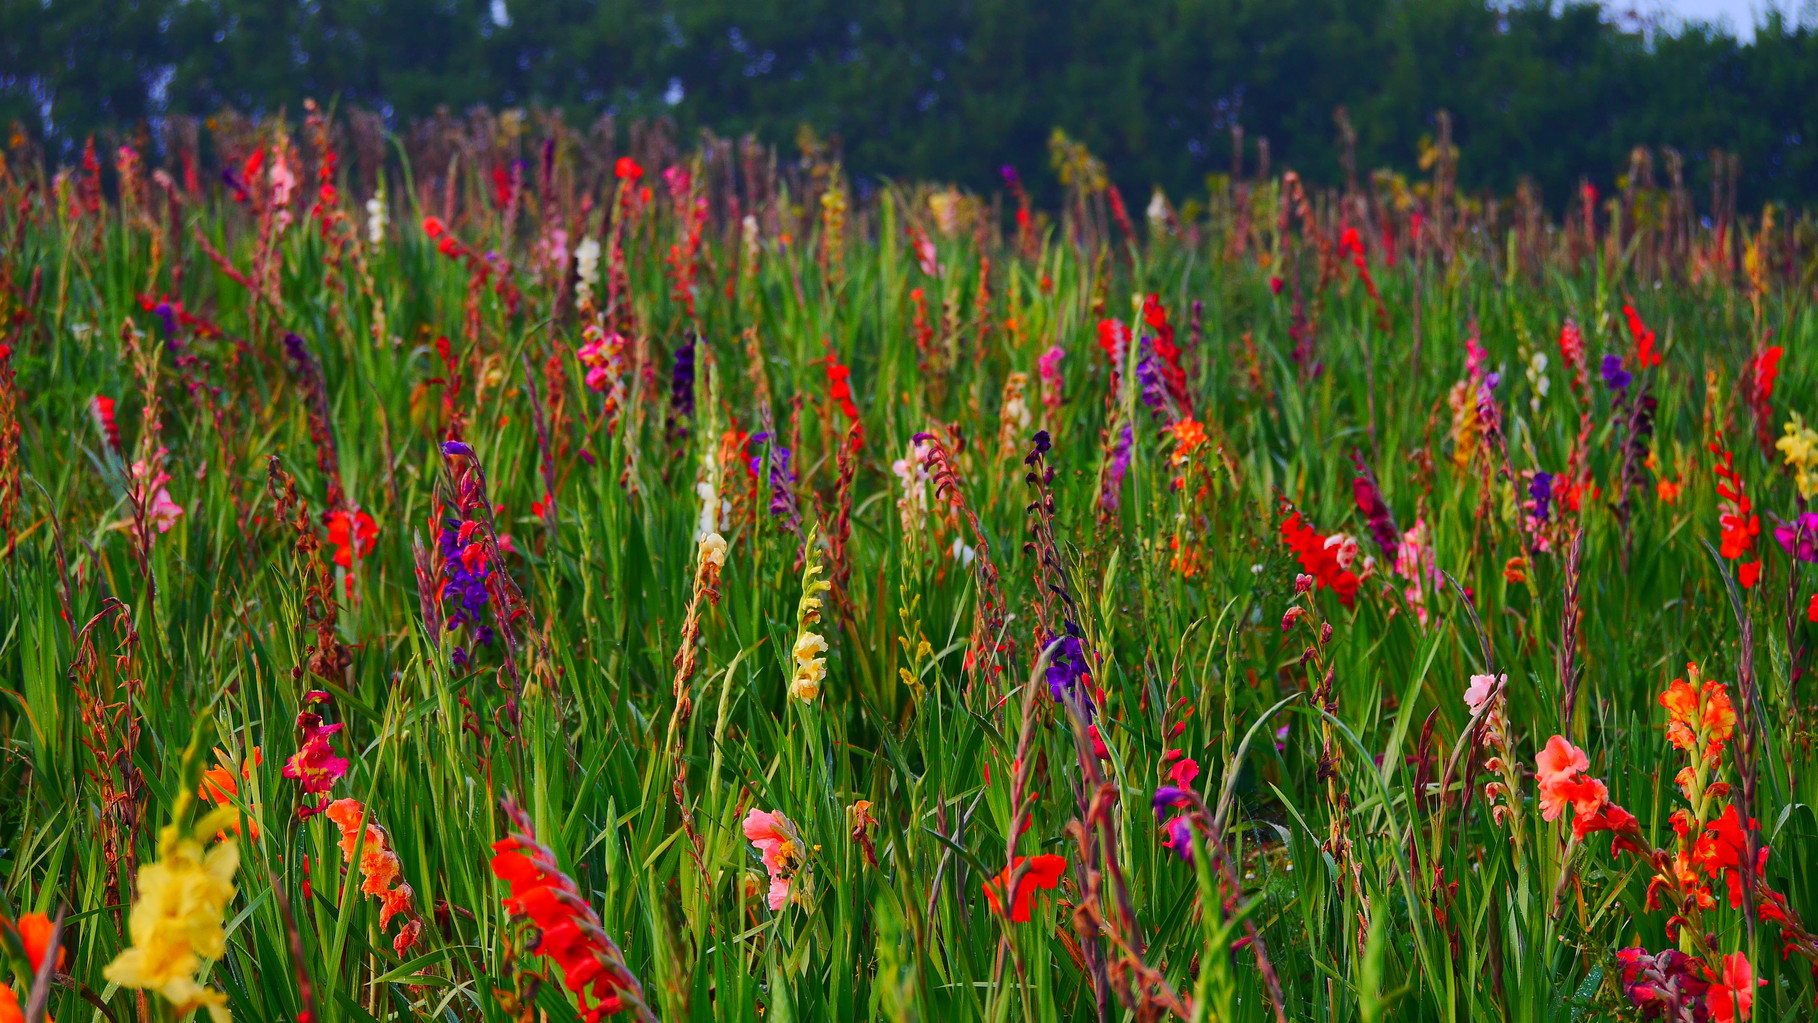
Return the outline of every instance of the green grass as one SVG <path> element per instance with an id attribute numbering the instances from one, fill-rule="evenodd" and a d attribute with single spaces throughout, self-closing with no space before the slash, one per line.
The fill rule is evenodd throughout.
<path id="1" fill-rule="evenodd" d="M 1818 824 L 1811 724 L 1814 578 L 1772 539 L 1774 520 L 1802 512 L 1794 474 L 1755 436 L 1750 361 L 1768 343 L 1785 348 L 1765 427 L 1818 414 L 1811 245 L 1781 223 L 1763 279 L 1698 268 L 1715 230 L 1625 227 L 1619 198 L 1588 255 L 1564 234 L 1516 242 L 1477 208 L 1425 206 L 1420 254 L 1388 196 L 1315 196 L 1315 219 L 1278 232 L 1279 181 L 1224 188 L 1139 244 L 1109 227 L 1102 194 L 1083 195 L 1024 243 L 991 218 L 944 231 L 926 187 L 891 186 L 850 209 L 838 240 L 819 216 L 828 168 L 739 182 L 755 249 L 729 211 L 731 167 L 693 163 L 708 210 L 692 317 L 664 260 L 688 233 L 650 158 L 653 201 L 624 217 L 625 288 L 610 283 L 615 184 L 582 178 L 568 138 L 549 193 L 532 183 L 509 219 L 490 200 L 491 178 L 414 159 L 388 176 L 390 228 L 370 244 L 358 181 L 345 178 L 324 229 L 306 183 L 280 226 L 263 185 L 245 205 L 218 194 L 108 202 L 76 217 L 45 196 L 81 193 L 81 180 L 0 179 L 0 339 L 12 348 L 0 413 L 5 558 L 0 559 L 0 884 L 11 911 L 61 914 L 66 964 L 36 987 L 20 948 L 6 946 L 13 988 L 63 1022 L 172 1016 L 102 977 L 125 944 L 134 875 L 215 756 L 264 758 L 239 785 L 243 832 L 224 954 L 205 971 L 241 1020 L 572 1019 L 577 1010 L 488 866 L 514 796 L 665 1020 L 1275 1019 L 1310 1020 L 1634 1020 L 1615 951 L 1670 949 L 1669 908 L 1648 908 L 1649 868 L 1538 814 L 1533 758 L 1553 734 L 1570 737 L 1652 845 L 1670 847 L 1680 766 L 1657 695 L 1694 660 L 1743 710 L 1720 773 L 1739 788 L 1747 759 L 1769 883 L 1806 920 L 1818 920 Z M 341 834 L 282 771 L 308 690 L 322 690 L 348 770 L 329 795 L 360 799 L 396 854 L 425 930 L 403 957 L 335 846 Z M 426 629 L 412 542 L 439 568 L 437 521 L 469 509 L 524 606 L 490 645 Z M 1185 410 L 1149 411 L 1134 345 L 1113 368 L 1095 326 L 1151 292 L 1167 307 L 1205 444 L 1185 451 L 1166 430 Z M 1691 952 L 1746 955 L 1761 980 L 1755 1019 L 1809 1019 L 1818 984 L 1770 923 L 1748 928 L 1718 880 Z M 1324 534 L 1349 533 L 1376 565 L 1347 608 L 1329 588 L 1298 596 L 1283 501 Z M 1720 435 L 1763 518 L 1760 583 L 1732 595 L 1708 442 Z M 1465 686 L 1479 673 L 1507 674 L 1505 729 L 1519 779 L 1510 824 L 1493 821 Z M 1422 522 L 1431 556 L 1414 579 L 1395 574 L 1353 498 L 1353 453 L 1369 465 L 1402 532 Z M 1461 449 L 1448 401 L 1475 335 L 1495 373 L 1499 441 Z M 751 808 L 786 814 L 804 846 L 790 904 L 767 907 L 768 876 L 740 823 Z M 1065 857 L 1060 886 L 1035 893 L 1027 923 L 994 914 L 981 889 L 1011 853 Z M 806 566 L 836 580 L 816 626 L 830 647 L 818 700 L 789 697 Z M 1172 853 L 1150 804 L 1175 750 L 1198 763 L 1190 863 Z M 1094 755 L 1082 704 L 1055 701 L 1044 678 L 1063 619 L 1078 625 L 1105 758 Z M 631 323 L 618 410 L 583 382 L 582 329 L 592 317 Z M 556 227 L 606 243 L 593 307 L 577 309 L 568 268 L 539 265 L 535 247 Z M 129 464 L 159 451 L 181 514 L 169 532 L 137 532 Z M 1576 458 L 1596 493 L 1555 503 L 1541 551 L 1522 522 L 1530 469 L 1562 475 Z M 1376 225 L 1363 232 L 1387 324 L 1337 245 L 1342 200 L 1402 238 L 1390 266 Z M 336 568 L 324 518 L 337 488 L 378 526 L 370 552 Z M 710 600 L 697 570 L 702 481 L 716 489 L 728 554 Z M 941 439 L 954 485 L 904 487 L 894 467 L 924 431 Z M 1598 376 L 1612 351 L 1659 404 L 1642 436 Z M 775 448 L 724 441 L 763 430 L 790 449 L 797 528 L 771 510 Z M 467 246 L 511 261 L 482 280 L 419 229 L 431 211 Z M 1629 299 L 1659 336 L 1664 364 L 1640 371 L 1620 309 Z M 676 412 L 670 374 L 688 331 L 697 331 L 691 416 Z M 1575 389 L 1557 341 L 1568 316 L 1583 328 L 1588 380 Z M 1024 462 L 1039 428 L 1052 437 L 1049 514 Z M 829 390 L 828 356 L 849 367 L 862 447 Z M 1064 388 L 1048 408 L 1037 358 L 1060 346 Z M 323 403 L 285 348 L 295 332 L 319 367 Z M 268 463 L 292 477 L 306 513 L 277 506 Z M 89 412 L 97 394 L 117 400 L 118 451 Z M 164 297 L 196 316 L 169 339 L 151 307 Z M 1114 510 L 1102 501 L 1126 424 L 1132 439 Z M 1568 721 L 1561 664 L 1567 630 L 1580 687 Z M 937 248 L 941 277 L 919 268 L 908 227 Z M 480 464 L 490 517 L 454 475 Z M 346 668 L 312 673 L 312 653 L 345 649 Z M 918 345 L 915 288 L 926 301 L 929 343 Z M 1027 421 L 1004 405 L 1019 373 Z M 442 455 L 457 432 L 474 457 Z"/>

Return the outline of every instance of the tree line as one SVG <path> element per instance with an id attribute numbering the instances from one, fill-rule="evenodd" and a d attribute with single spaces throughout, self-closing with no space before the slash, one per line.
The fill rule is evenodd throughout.
<path id="1" fill-rule="evenodd" d="M 1667 29 L 1615 23 L 1595 4 L 1536 0 L 918 0 L 405 0 L 0 0 L 0 114 L 13 144 L 33 138 L 53 160 L 68 160 L 87 138 L 152 137 L 167 114 L 298 111 L 305 96 L 378 111 L 396 128 L 441 109 L 538 104 L 582 119 L 610 109 L 623 117 L 670 117 L 683 133 L 704 127 L 785 144 L 803 124 L 836 143 L 844 167 L 860 181 L 888 176 L 992 186 L 1005 164 L 1029 173 L 1046 165 L 1049 134 L 1058 126 L 1101 156 L 1127 193 L 1197 191 L 1209 174 L 1255 171 L 1263 159 L 1335 185 L 1362 168 L 1412 168 L 1433 145 L 1441 110 L 1449 117 L 1461 188 L 1509 192 L 1525 179 L 1553 209 L 1571 202 L 1582 179 L 1607 189 L 1638 145 L 1676 150 L 1694 187 L 1730 154 L 1741 163 L 1741 202 L 1818 199 L 1818 33 L 1770 11 L 1748 44 L 1704 25 Z"/>

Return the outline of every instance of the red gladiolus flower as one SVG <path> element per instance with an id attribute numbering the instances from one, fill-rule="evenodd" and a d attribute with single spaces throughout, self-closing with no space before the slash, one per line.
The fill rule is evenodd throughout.
<path id="1" fill-rule="evenodd" d="M 122 439 L 115 415 L 116 402 L 106 395 L 96 395 L 91 402 L 90 411 L 99 429 L 112 450 L 117 454 L 123 453 Z"/>
<path id="2" fill-rule="evenodd" d="M 1661 357 L 1655 349 L 1656 334 L 1647 328 L 1632 305 L 1625 304 L 1623 308 L 1629 331 L 1636 344 L 1635 356 L 1640 369 L 1647 369 L 1660 365 Z"/>
<path id="3" fill-rule="evenodd" d="M 1735 1023 L 1752 1018 L 1752 1009 L 1757 987 L 1767 982 L 1755 979 L 1751 964 L 1742 952 L 1725 955 L 1721 970 L 1706 972 L 1711 984 L 1706 996 L 1706 1005 L 1712 1023 Z"/>
<path id="4" fill-rule="evenodd" d="M 375 545 L 378 528 L 372 516 L 361 509 L 351 513 L 344 511 L 329 512 L 325 517 L 328 540 L 336 549 L 333 559 L 334 563 L 344 568 L 351 568 L 356 553 L 362 559 L 367 557 Z"/>
<path id="5" fill-rule="evenodd" d="M 446 229 L 443 223 L 439 218 L 432 216 L 423 218 L 422 225 L 424 230 L 429 237 L 433 239 L 440 238 L 444 233 Z"/>
<path id="6" fill-rule="evenodd" d="M 1027 870 L 1021 870 L 1012 895 L 1009 913 L 1011 921 L 1021 923 L 1030 920 L 1030 905 L 1035 889 L 1055 889 L 1066 868 L 1066 861 L 1059 855 L 1039 855 L 1032 857 L 1016 857 L 1012 864 L 991 881 L 985 883 L 981 888 L 994 911 L 1002 913 L 1001 893 L 1010 885 L 1012 877 L 1027 863 Z"/>
<path id="7" fill-rule="evenodd" d="M 1302 568 L 1321 586 L 1334 590 L 1345 607 L 1352 607 L 1360 584 L 1359 578 L 1340 563 L 1339 555 L 1344 545 L 1328 542 L 1329 538 L 1319 533 L 1302 520 L 1298 512 L 1290 512 L 1281 529 L 1284 542 L 1295 551 Z"/>
<path id="8" fill-rule="evenodd" d="M 1585 354 L 1581 330 L 1573 320 L 1567 319 L 1562 326 L 1558 342 L 1562 357 L 1569 368 L 1579 370 L 1584 366 Z"/>
<path id="9" fill-rule="evenodd" d="M 1121 321 L 1114 319 L 1100 320 L 1098 327 L 1098 344 L 1105 352 L 1113 367 L 1114 372 L 1121 368 L 1131 335 L 1130 330 Z"/>
<path id="10" fill-rule="evenodd" d="M 827 360 L 826 374 L 829 386 L 829 397 L 840 407 L 843 414 L 849 421 L 858 422 L 859 412 L 853 400 L 850 384 L 850 368 L 838 362 L 836 358 L 830 355 Z"/>
<path id="11" fill-rule="evenodd" d="M 1732 560 L 1739 560 L 1752 551 L 1761 528 L 1759 517 L 1753 513 L 1751 501 L 1745 491 L 1743 480 L 1733 467 L 1733 454 L 1714 441 L 1707 446 L 1717 459 L 1712 471 L 1718 478 L 1717 491 L 1720 501 L 1721 557 Z M 1759 578 L 1760 564 L 1759 560 L 1739 566 L 1739 580 L 1744 588 L 1751 588 Z"/>
<path id="12" fill-rule="evenodd" d="M 642 167 L 631 157 L 627 156 L 618 158 L 614 167 L 615 176 L 622 181 L 634 182 L 641 178 L 644 172 Z"/>
<path id="13" fill-rule="evenodd" d="M 1777 378 L 1779 362 L 1785 350 L 1780 346 L 1770 346 L 1757 355 L 1753 361 L 1754 390 L 1757 400 L 1764 401 L 1771 398 Z"/>
<path id="14" fill-rule="evenodd" d="M 1807 621 L 1818 622 L 1818 592 L 1815 592 L 1811 598 L 1807 610 Z"/>
<path id="15" fill-rule="evenodd" d="M 583 1021 L 597 1023 L 605 1015 L 616 1013 L 631 1005 L 640 1007 L 640 1017 L 653 1018 L 644 1011 L 640 987 L 623 962 L 622 954 L 602 927 L 600 920 L 573 881 L 557 868 L 553 854 L 528 834 L 518 833 L 494 843 L 491 869 L 495 876 L 509 884 L 510 895 L 503 900 L 507 911 L 530 919 L 539 935 L 531 953 L 552 958 L 562 973 L 564 985 L 575 993 Z M 528 832 L 529 822 L 517 811 L 517 826 Z M 507 813 L 517 809 L 508 802 Z"/>

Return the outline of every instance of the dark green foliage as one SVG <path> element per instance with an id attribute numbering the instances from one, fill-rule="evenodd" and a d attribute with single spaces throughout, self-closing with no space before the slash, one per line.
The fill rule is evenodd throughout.
<path id="1" fill-rule="evenodd" d="M 1584 176 L 1606 191 L 1634 146 L 1672 146 L 1686 156 L 1688 180 L 1700 185 L 1712 148 L 1737 152 L 1744 171 L 1741 201 L 1812 199 L 1818 184 L 1812 149 L 1818 34 L 1769 14 L 1748 46 L 1701 25 L 1644 34 L 1609 23 L 1595 4 L 1535 0 L 1182 0 L 1143 4 L 1103 0 L 935 0 L 849 5 L 820 0 L 605 0 L 326 0 L 304 4 L 217 0 L 7 0 L 0 4 L 0 113 L 67 159 L 90 133 L 127 134 L 167 113 L 298 110 L 305 96 L 374 108 L 398 122 L 477 104 L 559 106 L 575 121 L 603 112 L 673 117 L 684 138 L 702 125 L 785 144 L 800 123 L 842 140 L 845 165 L 862 178 L 947 179 L 983 187 L 1005 162 L 1030 172 L 1046 162 L 1047 133 L 1060 126 L 1102 155 L 1135 203 L 1155 184 L 1178 194 L 1232 164 L 1234 126 L 1243 126 L 1249 165 L 1266 137 L 1276 166 L 1292 166 L 1310 180 L 1334 183 L 1343 175 L 1334 112 L 1343 105 L 1357 130 L 1357 167 L 1411 166 L 1440 109 L 1452 112 L 1463 187 L 1507 192 L 1525 174 L 1557 210 Z"/>

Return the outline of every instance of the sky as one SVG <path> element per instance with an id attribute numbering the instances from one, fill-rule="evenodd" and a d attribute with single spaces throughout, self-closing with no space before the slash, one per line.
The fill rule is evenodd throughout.
<path id="1" fill-rule="evenodd" d="M 1746 40 L 1752 37 L 1754 25 L 1768 5 L 1768 0 L 1605 0 L 1605 6 L 1615 12 L 1638 8 L 1644 11 L 1656 9 L 1682 21 L 1696 20 L 1727 24 L 1728 29 L 1740 39 Z M 1812 4 L 1804 0 L 1776 0 L 1778 8 L 1788 12 L 1790 21 L 1809 24 L 1814 20 Z"/>

